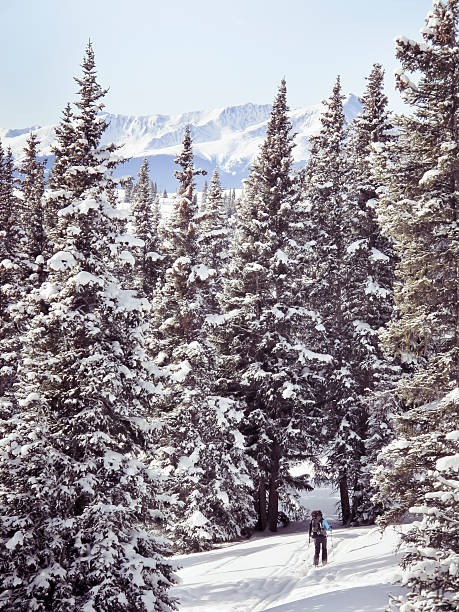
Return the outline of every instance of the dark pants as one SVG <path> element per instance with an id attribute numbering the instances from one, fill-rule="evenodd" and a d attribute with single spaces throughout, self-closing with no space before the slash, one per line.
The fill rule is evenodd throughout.
<path id="1" fill-rule="evenodd" d="M 315 546 L 314 565 L 318 565 L 320 553 L 320 549 L 322 548 L 322 563 L 326 564 L 327 560 L 327 535 L 318 535 L 313 537 Z"/>

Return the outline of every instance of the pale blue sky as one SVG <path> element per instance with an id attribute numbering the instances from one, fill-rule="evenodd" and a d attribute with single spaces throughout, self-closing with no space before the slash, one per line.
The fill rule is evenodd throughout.
<path id="1" fill-rule="evenodd" d="M 106 98 L 106 110 L 113 113 L 130 114 L 171 114 L 251 102 L 270 103 L 283 76 L 287 78 L 288 98 L 291 107 L 313 104 L 328 96 L 337 74 L 341 75 L 344 92 L 361 94 L 373 62 L 380 61 L 386 68 L 386 88 L 393 108 L 400 110 L 399 96 L 394 90 L 393 70 L 398 65 L 394 57 L 394 37 L 399 34 L 418 39 L 425 15 L 431 8 L 432 0 L 165 0 L 0 0 L 0 20 L 2 35 L 0 126 L 14 128 L 57 122 L 66 101 L 73 101 L 76 87 L 72 77 L 79 74 L 82 55 L 88 38 L 93 41 L 100 83 L 111 89 Z"/>

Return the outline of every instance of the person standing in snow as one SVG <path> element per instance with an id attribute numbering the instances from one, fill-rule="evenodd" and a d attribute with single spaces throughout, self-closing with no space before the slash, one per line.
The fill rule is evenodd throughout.
<path id="1" fill-rule="evenodd" d="M 309 542 L 313 538 L 315 546 L 314 562 L 314 566 L 318 566 L 320 554 L 320 550 L 322 549 L 322 565 L 326 565 L 327 561 L 327 531 L 331 531 L 331 527 L 323 517 L 321 510 L 315 510 L 311 512 L 311 518 L 309 528 Z"/>

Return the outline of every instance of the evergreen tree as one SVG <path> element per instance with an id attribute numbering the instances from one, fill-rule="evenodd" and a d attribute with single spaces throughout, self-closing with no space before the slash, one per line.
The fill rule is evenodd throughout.
<path id="1" fill-rule="evenodd" d="M 48 183 L 49 188 L 46 193 L 46 205 L 44 209 L 46 232 L 51 236 L 58 220 L 57 214 L 59 209 L 63 207 L 72 200 L 72 193 L 67 191 L 70 189 L 70 176 L 67 172 L 72 164 L 72 146 L 76 139 L 75 129 L 73 123 L 73 114 L 71 110 L 71 104 L 66 104 L 60 124 L 55 128 L 56 143 L 51 150 L 55 157 L 53 166 Z"/>
<path id="2" fill-rule="evenodd" d="M 207 180 L 205 180 L 202 192 L 200 206 L 200 210 L 205 212 L 207 199 L 208 189 L 208 185 Z"/>
<path id="3" fill-rule="evenodd" d="M 458 518 L 458 470 L 457 466 L 459 433 L 457 427 L 459 396 L 456 389 L 445 397 L 424 406 L 412 408 L 397 418 L 397 439 L 387 446 L 381 455 L 379 465 L 374 475 L 373 482 L 377 489 L 375 500 L 384 509 L 384 515 L 377 522 L 383 526 L 399 522 L 408 511 L 415 514 L 420 521 L 413 524 L 408 532 L 402 535 L 405 553 L 402 563 L 402 584 L 410 589 L 406 597 L 395 598 L 393 605 L 401 609 L 420 610 L 457 610 L 458 584 L 454 569 L 459 551 L 459 541 L 454 526 Z"/>
<path id="4" fill-rule="evenodd" d="M 190 126 L 186 126 L 184 135 L 182 151 L 174 162 L 182 169 L 174 171 L 174 175 L 179 182 L 177 196 L 174 201 L 170 217 L 163 230 L 165 243 L 164 247 L 172 262 L 181 257 L 195 258 L 197 253 L 197 241 L 195 217 L 197 213 L 197 208 L 194 196 L 194 177 L 201 174 L 206 174 L 205 171 L 194 169 L 191 133 Z"/>
<path id="5" fill-rule="evenodd" d="M 407 534 L 408 552 L 402 563 L 404 582 L 410 589 L 406 597 L 394 602 L 400 609 L 427 610 L 457 610 L 457 590 L 456 567 L 459 550 L 454 525 L 457 515 L 457 428 L 459 414 L 458 285 L 457 264 L 459 257 L 457 226 L 459 171 L 457 148 L 459 140 L 458 125 L 459 51 L 457 28 L 459 7 L 457 0 L 435 0 L 422 31 L 424 41 L 420 43 L 401 37 L 397 40 L 397 56 L 403 65 L 397 73 L 398 85 L 405 99 L 413 108 L 413 113 L 397 119 L 400 136 L 396 146 L 382 145 L 375 150 L 375 171 L 387 182 L 378 206 L 379 220 L 385 233 L 393 242 L 400 260 L 396 268 L 395 303 L 397 316 L 387 327 L 382 336 L 385 347 L 412 365 L 412 371 L 400 380 L 398 395 L 414 408 L 397 420 L 401 438 L 387 447 L 382 456 L 382 464 L 374 479 L 380 500 L 391 500 L 385 520 L 399 516 L 410 509 L 424 516 Z M 419 73 L 418 84 L 413 83 L 404 71 Z"/>
<path id="6" fill-rule="evenodd" d="M 378 466 L 374 473 L 373 480 L 377 487 L 374 500 L 384 509 L 384 514 L 378 518 L 378 523 L 384 527 L 401 521 L 412 506 L 418 505 L 428 492 L 432 490 L 436 484 L 434 473 L 436 460 L 449 454 L 446 436 L 454 428 L 457 412 L 457 397 L 455 406 L 453 392 L 450 396 L 424 406 L 412 408 L 397 416 L 396 438 L 381 453 Z"/>
<path id="7" fill-rule="evenodd" d="M 156 183 L 150 180 L 150 188 L 151 198 L 154 203 L 154 201 L 157 195 L 157 190 Z"/>
<path id="8" fill-rule="evenodd" d="M 13 388 L 16 381 L 20 350 L 20 341 L 15 312 L 16 305 L 22 294 L 22 284 L 24 273 L 24 263 L 22 254 L 23 236 L 20 226 L 20 203 L 14 194 L 14 164 L 11 149 L 5 154 L 0 140 L 0 414 L 2 419 L 8 419 L 14 405 Z M 0 428 L 3 429 L 3 421 Z"/>
<path id="9" fill-rule="evenodd" d="M 69 102 L 64 109 L 60 123 L 55 129 L 56 142 L 51 149 L 55 157 L 53 166 L 49 180 L 49 187 L 54 189 L 65 188 L 67 184 L 65 179 L 67 170 L 71 163 L 70 154 L 71 148 L 75 140 L 75 128 L 73 124 L 73 113 Z"/>
<path id="10" fill-rule="evenodd" d="M 200 259 L 203 264 L 214 271 L 208 285 L 207 293 L 208 297 L 208 307 L 211 312 L 218 311 L 217 293 L 221 291 L 222 285 L 222 269 L 228 255 L 229 243 L 229 235 L 223 199 L 223 193 L 217 168 L 215 169 L 212 178 L 210 188 L 206 193 L 206 206 L 199 219 L 199 247 Z"/>
<path id="11" fill-rule="evenodd" d="M 306 264 L 310 274 L 307 302 L 320 324 L 313 321 L 309 333 L 320 353 L 329 356 L 328 366 L 317 371 L 316 390 L 317 400 L 329 416 L 324 430 L 328 461 L 323 470 L 339 488 L 343 523 L 374 520 L 376 510 L 371 502 L 370 473 L 380 448 L 389 441 L 392 434 L 392 413 L 396 407 L 396 402 L 390 393 L 399 370 L 383 355 L 378 343 L 378 329 L 390 319 L 392 311 L 393 255 L 388 241 L 381 236 L 374 209 L 380 185 L 371 175 L 368 160 L 371 144 L 389 139 L 390 126 L 386 109 L 387 101 L 382 91 L 383 73 L 380 65 L 375 65 L 370 77 L 367 90 L 361 101 L 363 107 L 349 139 L 343 111 L 339 77 L 321 117 L 321 131 L 312 141 L 311 156 L 303 176 L 305 204 L 307 212 L 306 237 Z"/>
<path id="12" fill-rule="evenodd" d="M 17 253 L 18 244 L 22 241 L 20 230 L 20 203 L 15 193 L 14 176 L 15 169 L 13 155 L 10 147 L 5 155 L 0 142 L 0 195 L 1 215 L 2 215 L 0 228 L 2 240 L 0 242 L 0 256 L 4 259 Z"/>
<path id="13" fill-rule="evenodd" d="M 252 167 L 246 186 L 246 197 L 238 210 L 237 226 L 228 266 L 225 274 L 221 305 L 223 312 L 215 331 L 221 365 L 222 383 L 233 396 L 243 397 L 248 407 L 240 429 L 248 438 L 250 455 L 256 463 L 254 471 L 259 528 L 264 529 L 268 523 L 271 531 L 276 531 L 279 497 L 294 510 L 294 487 L 307 484 L 291 478 L 289 469 L 296 460 L 303 459 L 311 450 L 317 421 L 305 372 L 312 353 L 304 344 L 303 331 L 305 317 L 302 269 L 295 222 L 298 216 L 296 185 L 292 177 L 292 162 L 293 136 L 287 115 L 286 84 L 282 81 L 267 128 L 266 138 Z M 266 509 L 266 491 L 270 495 Z"/>
<path id="14" fill-rule="evenodd" d="M 99 145 L 103 130 L 94 110 L 92 92 L 102 91 L 96 83 L 92 87 L 82 78 L 81 121 L 91 139 L 76 148 L 87 146 L 87 158 L 81 153 L 75 176 L 73 201 L 59 212 L 53 256 L 47 261 L 48 279 L 29 295 L 26 307 L 34 317 L 23 337 L 23 355 L 16 394 L 21 409 L 10 419 L 8 435 L 4 438 L 0 460 L 0 501 L 3 511 L 0 523 L 1 551 L 0 607 L 11 610 L 63 610 L 150 611 L 175 609 L 167 593 L 174 579 L 171 563 L 163 560 L 164 545 L 151 530 L 158 516 L 156 498 L 157 481 L 153 472 L 145 466 L 145 450 L 152 452 L 151 398 L 152 388 L 144 347 L 149 303 L 120 286 L 118 273 L 124 240 L 119 235 L 115 211 L 105 195 L 113 181 L 92 163 L 97 159 L 109 169 L 115 163 Z M 89 46 L 83 69 L 86 76 L 89 56 L 93 68 L 93 52 Z"/>
<path id="15" fill-rule="evenodd" d="M 21 211 L 22 215 L 21 223 L 25 233 L 25 252 L 28 258 L 30 270 L 33 274 L 32 280 L 39 285 L 44 278 L 43 265 L 47 242 L 45 226 L 44 199 L 44 169 L 47 161 L 40 162 L 37 158 L 37 153 L 39 142 L 36 135 L 31 133 L 24 151 L 25 157 L 19 169 L 22 178 L 20 182 L 20 188 L 22 195 Z"/>
<path id="16" fill-rule="evenodd" d="M 198 259 L 198 249 L 195 222 L 196 208 L 193 202 L 194 177 L 202 172 L 194 169 L 190 130 L 187 126 L 183 142 L 183 150 L 175 161 L 181 168 L 174 173 L 180 183 L 170 217 L 164 229 L 165 241 L 164 246 L 169 263 L 163 286 L 153 301 L 154 330 L 152 348 L 157 357 L 161 387 L 158 404 L 164 423 L 160 436 L 159 462 L 168 479 L 168 488 L 172 501 L 168 515 L 168 530 L 176 550 L 198 550 L 209 547 L 212 542 L 228 540 L 240 535 L 253 519 L 248 470 L 246 464 L 243 441 L 237 428 L 238 423 L 242 416 L 238 402 L 220 397 L 215 386 L 215 355 L 203 327 L 206 310 L 203 294 L 209 271 Z"/>
<path id="17" fill-rule="evenodd" d="M 90 41 L 87 46 L 82 68 L 82 78 L 74 78 L 79 87 L 79 96 L 75 103 L 78 110 L 73 122 L 75 133 L 71 149 L 71 170 L 69 178 L 69 186 L 74 197 L 78 197 L 89 189 L 96 193 L 102 188 L 107 190 L 107 177 L 104 182 L 100 181 L 101 176 L 105 176 L 107 171 L 113 168 L 119 161 L 112 154 L 116 148 L 113 144 L 104 147 L 100 147 L 100 139 L 108 124 L 100 114 L 105 105 L 100 101 L 107 92 L 97 83 L 94 54 Z M 108 181 L 108 186 L 113 185 L 112 181 Z"/>
<path id="18" fill-rule="evenodd" d="M 454 527 L 459 522 L 459 473 L 458 464 L 459 456 L 458 449 L 459 433 L 457 423 L 451 423 L 451 412 L 456 418 L 459 404 L 459 395 L 456 390 L 442 399 L 437 408 L 441 422 L 450 421 L 450 430 L 444 435 L 442 456 L 437 456 L 429 481 L 434 483 L 417 505 L 410 508 L 411 512 L 422 515 L 421 521 L 414 524 L 411 530 L 403 537 L 406 553 L 402 562 L 402 584 L 411 589 L 406 598 L 400 598 L 396 603 L 406 608 L 406 604 L 411 605 L 412 609 L 424 611 L 431 610 L 457 610 L 459 602 L 459 577 L 455 570 L 459 553 L 459 531 Z"/>
<path id="19" fill-rule="evenodd" d="M 349 267 L 346 260 L 351 232 L 349 208 L 349 164 L 344 148 L 347 134 L 339 76 L 330 99 L 324 102 L 320 133 L 311 139 L 311 156 L 304 175 L 305 207 L 307 211 L 306 257 L 310 278 L 308 289 L 307 303 L 316 315 L 318 326 L 312 319 L 310 333 L 314 339 L 318 352 L 327 356 L 328 361 L 319 366 L 315 392 L 319 403 L 327 411 L 326 439 L 329 443 L 327 472 L 339 487 L 343 523 L 348 523 L 352 517 L 349 496 L 349 486 L 356 474 L 356 459 L 360 453 L 362 442 L 359 432 L 363 407 L 350 361 L 352 348 L 346 343 L 349 337 L 358 335 L 361 327 L 347 316 L 346 289 L 349 276 Z"/>
<path id="20" fill-rule="evenodd" d="M 133 198 L 134 180 L 132 176 L 127 177 L 127 178 L 124 183 L 124 187 L 125 191 L 124 200 L 129 203 L 131 203 Z"/>
<path id="21" fill-rule="evenodd" d="M 136 249 L 136 264 L 138 279 L 138 285 L 144 295 L 151 297 L 159 275 L 157 263 L 161 256 L 157 253 L 159 246 L 158 230 L 160 218 L 159 200 L 153 197 L 149 175 L 149 168 L 147 159 L 145 158 L 140 169 L 132 209 L 132 216 L 135 235 L 144 243 Z"/>
<path id="22" fill-rule="evenodd" d="M 393 311 L 393 289 L 395 260 L 390 242 L 382 235 L 376 219 L 375 207 L 381 186 L 371 174 L 371 168 L 368 162 L 372 145 L 388 142 L 392 138 L 390 121 L 387 110 L 387 99 L 383 92 L 383 81 L 384 73 L 380 64 L 375 64 L 369 77 L 367 90 L 361 99 L 362 110 L 352 126 L 351 136 L 346 146 L 347 155 L 352 160 L 348 182 L 349 190 L 349 206 L 345 213 L 349 215 L 349 234 L 344 236 L 345 248 L 343 263 L 345 270 L 345 298 L 342 304 L 343 316 L 348 322 L 343 331 L 347 334 L 342 349 L 348 352 L 346 359 L 355 383 L 355 393 L 358 398 L 360 414 L 357 421 L 360 443 L 354 447 L 354 462 L 352 479 L 350 483 L 352 498 L 351 520 L 370 522 L 375 518 L 375 509 L 371 502 L 372 489 L 369 485 L 371 470 L 382 447 L 388 443 L 393 435 L 393 416 L 398 404 L 393 389 L 400 372 L 395 363 L 382 353 L 379 343 L 378 330 L 390 321 Z"/>
<path id="23" fill-rule="evenodd" d="M 231 215 L 233 214 L 235 209 L 236 195 L 236 191 L 234 188 L 231 193 Z"/>
<path id="24" fill-rule="evenodd" d="M 434 9 L 423 31 L 424 43 L 417 43 L 402 37 L 397 40 L 397 55 L 403 66 L 398 72 L 398 83 L 406 101 L 413 106 L 413 115 L 399 117 L 400 141 L 396 147 L 387 146 L 378 148 L 375 171 L 380 173 L 387 186 L 378 206 L 379 220 L 386 235 L 393 241 L 400 260 L 396 272 L 395 296 L 397 317 L 388 327 L 382 338 L 386 348 L 415 364 L 413 376 L 401 380 L 399 390 L 401 396 L 409 403 L 416 404 L 437 399 L 459 384 L 459 330 L 457 262 L 459 258 L 456 230 L 459 175 L 457 156 L 458 130 L 458 104 L 455 94 L 459 77 L 457 47 L 457 0 L 434 2 Z M 403 71 L 420 71 L 421 77 L 416 86 Z"/>

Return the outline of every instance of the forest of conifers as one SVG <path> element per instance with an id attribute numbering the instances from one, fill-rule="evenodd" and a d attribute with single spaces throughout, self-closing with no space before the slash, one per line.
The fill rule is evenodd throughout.
<path id="1" fill-rule="evenodd" d="M 115 179 L 111 172 L 122 160 L 122 149 L 100 143 L 107 125 L 101 112 L 106 91 L 97 82 L 93 46 L 86 47 L 75 104 L 66 106 L 56 132 L 53 167 L 47 175 L 36 135 L 31 134 L 21 163 L 0 146 L 0 577 L 0 610 L 168 611 L 176 608 L 168 590 L 176 581 L 171 553 L 197 551 L 265 529 L 276 531 L 280 510 L 294 520 L 303 518 L 298 492 L 325 481 L 339 490 L 342 525 L 393 524 L 409 517 L 417 519 L 404 536 L 402 578 L 409 592 L 392 603 L 403 611 L 457 610 L 459 585 L 459 274 L 458 206 L 459 194 L 459 50 L 457 34 L 458 0 L 435 0 L 420 42 L 399 37 L 397 84 L 409 111 L 403 115 L 391 114 L 383 91 L 384 67 L 375 63 L 361 98 L 361 112 L 351 126 L 345 122 L 339 77 L 323 107 L 320 132 L 311 138 L 309 160 L 299 172 L 293 169 L 294 136 L 288 114 L 286 82 L 282 81 L 274 101 L 265 139 L 236 198 L 226 196 L 216 169 L 204 193 L 196 193 L 191 128 L 187 128 L 176 160 L 178 187 L 169 216 L 164 214 L 146 159 L 136 179 Z M 292 467 L 305 465 L 305 476 L 292 476 Z"/>

